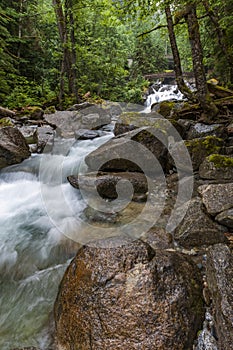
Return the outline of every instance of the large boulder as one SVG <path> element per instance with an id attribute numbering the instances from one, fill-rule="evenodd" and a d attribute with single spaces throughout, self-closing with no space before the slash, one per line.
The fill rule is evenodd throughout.
<path id="1" fill-rule="evenodd" d="M 224 228 L 213 221 L 209 217 L 203 210 L 202 200 L 198 198 L 194 198 L 184 205 L 188 208 L 185 216 L 181 222 L 176 228 L 174 234 L 174 238 L 182 247 L 189 248 L 212 245 L 218 243 L 226 242 L 226 239 L 224 233 L 225 232 Z"/>
<path id="2" fill-rule="evenodd" d="M 104 125 L 111 123 L 111 118 L 109 114 L 100 106 L 95 105 L 78 111 L 56 111 L 55 113 L 43 115 L 47 123 L 55 127 L 59 135 L 65 138 L 73 138 L 76 130 L 81 129 L 97 129 Z"/>
<path id="3" fill-rule="evenodd" d="M 184 130 L 182 126 L 177 123 L 177 121 L 171 119 L 169 121 L 161 116 L 161 115 L 155 112 L 148 113 L 130 112 L 125 112 L 120 115 L 115 124 L 114 133 L 117 136 L 122 134 L 133 130 L 137 128 L 148 126 L 158 129 L 165 133 L 169 136 L 173 136 L 177 140 L 184 136 Z M 177 135 L 176 130 L 178 133 Z"/>
<path id="4" fill-rule="evenodd" d="M 202 200 L 205 206 L 208 213 L 212 215 L 216 215 L 217 214 L 233 207 L 233 183 L 227 183 L 225 184 L 217 184 L 203 185 L 198 188 L 198 192 L 199 192 L 202 198 Z"/>
<path id="5" fill-rule="evenodd" d="M 30 153 L 29 148 L 25 139 L 21 133 L 17 128 L 9 127 L 3 127 L 5 128 L 0 128 L 0 169 L 10 165 L 19 163 L 30 156 Z"/>
<path id="6" fill-rule="evenodd" d="M 160 130 L 156 130 L 150 127 L 143 127 L 113 138 L 85 157 L 85 161 L 88 166 L 89 170 L 113 171 L 120 171 L 143 172 L 147 174 L 161 174 L 162 170 L 167 168 L 167 134 Z"/>
<path id="7" fill-rule="evenodd" d="M 233 157 L 217 154 L 213 154 L 209 156 L 205 158 L 205 159 L 200 166 L 199 170 L 199 174 L 201 178 L 206 179 L 210 179 L 222 181 L 223 180 L 233 180 Z"/>
<path id="8" fill-rule="evenodd" d="M 179 253 L 159 250 L 155 251 L 148 245 L 139 240 L 132 242 L 118 239 L 102 241 L 101 245 L 85 246 L 80 250 L 68 268 L 61 283 L 55 307 L 56 336 L 59 350 L 69 350 L 73 349 L 86 350 L 94 349 L 99 350 L 135 350 L 141 349 L 148 350 L 181 349 L 185 350 L 192 349 L 192 345 L 202 321 L 203 315 L 201 284 L 198 270 L 196 266 Z"/>
<path id="9" fill-rule="evenodd" d="M 229 350 L 233 349 L 233 292 L 233 255 L 229 247 L 223 244 L 219 244 L 210 248 L 207 254 L 206 271 L 207 280 L 210 294 L 213 303 L 212 308 L 214 313 L 215 329 L 218 341 L 218 350 Z"/>
<path id="10" fill-rule="evenodd" d="M 107 173 L 102 172 L 97 174 L 89 173 L 84 175 L 74 176 L 68 176 L 68 180 L 72 186 L 76 188 L 80 188 L 84 191 L 90 194 L 94 194 L 93 190 L 96 189 L 99 194 L 102 198 L 112 199 L 116 199 L 118 196 L 116 185 L 120 182 L 129 182 L 132 184 L 134 193 L 133 199 L 137 200 L 142 194 L 146 195 L 148 188 L 147 179 L 144 174 L 131 172 Z M 127 196 L 127 190 L 126 193 Z"/>

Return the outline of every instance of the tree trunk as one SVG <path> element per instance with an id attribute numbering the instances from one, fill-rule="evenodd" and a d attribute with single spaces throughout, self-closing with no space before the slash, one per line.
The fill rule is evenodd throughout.
<path id="1" fill-rule="evenodd" d="M 65 74 L 68 80 L 68 85 L 69 93 L 77 97 L 76 79 L 75 68 L 76 61 L 76 57 L 69 47 L 70 41 L 68 23 L 67 24 L 68 18 L 68 14 L 69 8 L 65 7 L 65 15 L 64 13 L 61 0 L 53 0 L 53 3 L 57 20 L 57 24 L 63 52 L 63 56 L 61 66 L 60 88 L 59 99 L 64 98 L 65 86 Z M 70 5 L 66 0 L 65 5 L 68 6 Z M 72 49 L 75 50 L 73 42 Z M 75 38 L 71 38 L 71 43 L 73 39 Z M 60 102 L 61 104 L 61 99 Z"/>
<path id="2" fill-rule="evenodd" d="M 177 85 L 179 89 L 184 95 L 186 97 L 190 99 L 193 99 L 192 94 L 190 90 L 185 83 L 183 77 L 179 52 L 178 48 L 174 31 L 172 16 L 171 11 L 169 6 L 168 5 L 165 9 L 168 30 L 170 42 L 171 47 L 174 61 L 174 68 L 176 79 Z"/>
<path id="3" fill-rule="evenodd" d="M 218 113 L 218 109 L 211 100 L 208 91 L 205 73 L 203 62 L 203 55 L 201 42 L 200 37 L 199 26 L 196 11 L 196 5 L 193 3 L 186 6 L 186 14 L 185 19 L 188 27 L 189 39 L 191 47 L 192 55 L 193 68 L 195 79 L 198 100 L 200 104 L 204 111 L 208 113 L 208 117 L 214 117 Z"/>

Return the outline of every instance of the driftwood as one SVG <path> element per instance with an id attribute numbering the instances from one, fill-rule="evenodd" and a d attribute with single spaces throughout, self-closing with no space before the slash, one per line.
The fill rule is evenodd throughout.
<path id="1" fill-rule="evenodd" d="M 15 112 L 6 108 L 0 106 L 0 119 L 7 117 L 10 117 L 11 118 L 15 116 Z"/>

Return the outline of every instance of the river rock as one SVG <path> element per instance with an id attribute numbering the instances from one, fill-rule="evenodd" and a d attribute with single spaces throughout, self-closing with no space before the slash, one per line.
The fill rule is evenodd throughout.
<path id="1" fill-rule="evenodd" d="M 62 137 L 67 138 L 71 138 L 75 136 L 75 131 L 79 129 L 97 129 L 104 125 L 111 123 L 111 118 L 104 109 L 100 107 L 95 105 L 96 106 L 91 106 L 83 109 L 79 111 L 57 111 L 52 114 L 46 114 L 44 117 L 47 123 L 55 127 L 56 127 L 58 133 Z"/>
<path id="2" fill-rule="evenodd" d="M 200 166 L 199 170 L 199 174 L 201 178 L 206 179 L 210 179 L 222 181 L 223 180 L 233 180 L 233 157 L 222 155 L 217 154 L 213 154 L 209 156 L 205 158 L 205 159 Z"/>
<path id="3" fill-rule="evenodd" d="M 210 248 L 207 254 L 206 271 L 207 280 L 210 293 L 212 299 L 214 315 L 215 327 L 218 340 L 218 350 L 229 350 L 233 349 L 233 293 L 232 295 L 233 287 L 233 256 L 229 247 L 223 244 L 219 244 Z"/>
<path id="4" fill-rule="evenodd" d="M 224 233 L 226 231 L 224 227 L 220 226 L 209 218 L 209 216 L 204 213 L 203 208 L 202 201 L 198 198 L 194 198 L 184 205 L 188 208 L 187 209 L 186 214 L 182 221 L 176 228 L 174 234 L 174 239 L 182 246 L 186 248 L 190 248 L 204 246 L 212 245 L 218 243 L 226 242 L 226 239 Z"/>
<path id="5" fill-rule="evenodd" d="M 85 161 L 90 171 L 94 170 L 107 171 L 119 171 L 142 172 L 148 175 L 162 174 L 162 169 L 166 169 L 167 165 L 167 135 L 159 130 L 155 131 L 153 128 L 147 127 L 143 127 L 113 138 L 85 157 Z"/>
<path id="6" fill-rule="evenodd" d="M 217 184 L 203 185 L 198 188 L 198 192 L 201 194 L 202 200 L 205 206 L 208 213 L 212 215 L 215 215 L 221 212 L 231 208 L 233 207 L 233 183 L 227 183 L 225 184 Z"/>
<path id="7" fill-rule="evenodd" d="M 2 127 L 4 128 L 0 128 L 0 169 L 10 165 L 19 163 L 30 156 L 30 153 L 29 148 L 25 139 L 22 134 L 17 128 L 11 127 Z"/>
<path id="8" fill-rule="evenodd" d="M 215 217 L 216 222 L 217 221 L 222 225 L 226 226 L 231 229 L 233 229 L 233 208 L 227 210 L 222 212 Z"/>
<path id="9" fill-rule="evenodd" d="M 24 137 L 28 144 L 33 144 L 37 143 L 37 128 L 35 127 L 28 126 L 24 126 L 19 128 L 20 131 Z"/>
<path id="10" fill-rule="evenodd" d="M 103 240 L 100 246 L 84 246 L 78 253 L 68 268 L 61 283 L 55 307 L 56 336 L 59 350 L 69 350 L 73 349 L 86 350 L 94 349 L 99 350 L 132 350 L 141 349 L 148 350 L 181 349 L 186 350 L 191 349 L 197 331 L 200 327 L 203 317 L 203 309 L 199 273 L 196 267 L 185 257 L 175 252 L 155 251 L 148 245 L 139 240 L 133 242 L 118 240 Z"/>
<path id="11" fill-rule="evenodd" d="M 84 140 L 93 139 L 98 137 L 103 136 L 105 135 L 104 131 L 96 130 L 84 129 L 80 129 L 76 131 L 75 132 L 75 138 L 78 140 Z"/>
<path id="12" fill-rule="evenodd" d="M 185 156 L 185 152 L 188 150 L 192 163 L 193 171 L 197 171 L 200 165 L 207 156 L 211 154 L 216 153 L 216 154 L 220 152 L 223 145 L 223 140 L 218 138 L 214 136 L 207 136 L 207 137 L 177 142 L 172 145 L 170 151 L 170 156 L 171 154 L 170 161 L 174 166 L 174 159 L 176 159 L 176 165 L 180 170 L 187 171 L 187 166 L 186 162 L 184 163 Z"/>
<path id="13" fill-rule="evenodd" d="M 144 174 L 131 172 L 107 173 L 102 172 L 98 174 L 90 173 L 84 175 L 74 176 L 68 176 L 68 180 L 72 186 L 76 188 L 80 188 L 84 191 L 92 194 L 95 188 L 99 194 L 102 198 L 113 199 L 117 199 L 118 195 L 116 188 L 116 186 L 119 181 L 129 182 L 133 185 L 134 194 L 133 199 L 137 199 L 141 195 L 147 193 L 148 189 L 147 179 Z M 125 193 L 127 194 L 127 190 Z"/>
<path id="14" fill-rule="evenodd" d="M 37 130 L 37 151 L 38 153 L 42 153 L 44 151 L 49 152 L 51 151 L 53 147 L 55 134 L 54 130 L 51 126 L 45 125 L 47 126 L 38 127 Z"/>

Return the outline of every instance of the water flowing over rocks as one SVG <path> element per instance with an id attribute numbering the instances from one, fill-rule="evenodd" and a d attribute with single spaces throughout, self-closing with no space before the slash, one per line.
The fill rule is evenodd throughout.
<path id="1" fill-rule="evenodd" d="M 66 350 L 77 349 L 81 350 L 94 349 L 104 350 L 129 349 L 162 349 L 192 349 L 192 345 L 202 321 L 203 309 L 199 274 L 195 265 L 187 258 L 178 253 L 158 250 L 154 251 L 149 245 L 139 241 L 132 242 L 128 241 L 113 241 L 102 241 L 100 246 L 89 247 L 85 246 L 80 250 L 70 265 L 61 283 L 55 306 L 55 314 L 58 349 Z"/>
<path id="2" fill-rule="evenodd" d="M 25 139 L 22 134 L 17 128 L 9 127 L 3 127 L 5 128 L 0 128 L 0 169 L 6 167 L 6 166 L 15 164 L 19 163 L 30 156 L 30 151 Z"/>

